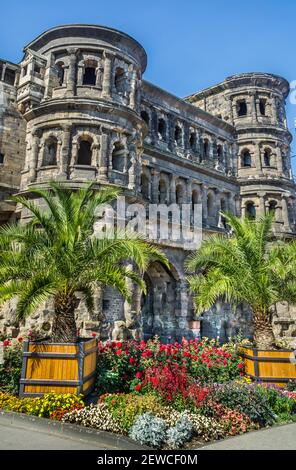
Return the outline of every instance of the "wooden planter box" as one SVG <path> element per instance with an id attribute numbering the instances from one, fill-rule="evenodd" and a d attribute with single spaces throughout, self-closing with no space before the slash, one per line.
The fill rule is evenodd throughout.
<path id="1" fill-rule="evenodd" d="M 59 393 L 70 393 L 87 395 L 94 388 L 97 362 L 97 341 L 95 337 L 91 339 L 82 340 L 77 343 L 59 343 L 33 342 L 25 341 L 23 348 L 23 360 L 20 384 L 20 396 L 41 396 L 46 393 L 52 392 Z"/>
<path id="2" fill-rule="evenodd" d="M 275 384 L 283 387 L 290 379 L 296 379 L 296 367 L 295 352 L 286 349 L 274 350 L 260 350 L 256 348 L 240 347 L 239 350 L 240 354 L 244 361 L 246 374 L 254 380 L 270 384 Z"/>

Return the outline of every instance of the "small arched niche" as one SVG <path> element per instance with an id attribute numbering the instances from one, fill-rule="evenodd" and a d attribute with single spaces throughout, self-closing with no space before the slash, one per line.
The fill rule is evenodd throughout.
<path id="1" fill-rule="evenodd" d="M 125 166 L 125 155 L 126 157 L 125 147 L 122 143 L 122 142 L 119 141 L 114 143 L 113 147 L 112 156 L 112 169 L 119 172 L 124 172 Z"/>
<path id="2" fill-rule="evenodd" d="M 91 139 L 87 138 L 83 138 L 79 141 L 79 145 L 77 159 L 77 164 L 80 165 L 90 166 L 92 163 L 92 143 Z"/>
<path id="3" fill-rule="evenodd" d="M 56 137 L 52 136 L 46 140 L 44 147 L 44 152 L 43 157 L 42 166 L 48 166 L 57 165 L 57 141 Z"/>

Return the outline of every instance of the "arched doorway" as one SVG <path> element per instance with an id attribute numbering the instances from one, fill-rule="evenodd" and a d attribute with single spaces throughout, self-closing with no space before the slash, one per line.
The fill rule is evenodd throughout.
<path id="1" fill-rule="evenodd" d="M 178 302 L 176 284 L 176 280 L 172 273 L 159 262 L 153 262 L 145 274 L 144 278 L 147 288 L 146 294 L 142 294 L 141 303 L 141 318 L 143 339 L 146 340 L 156 335 L 159 336 L 162 342 L 170 342 L 176 340 L 176 329 L 177 325 L 176 318 L 176 310 Z"/>

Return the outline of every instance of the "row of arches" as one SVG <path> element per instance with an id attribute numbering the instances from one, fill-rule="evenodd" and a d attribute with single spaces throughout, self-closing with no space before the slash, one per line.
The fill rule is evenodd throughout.
<path id="1" fill-rule="evenodd" d="M 90 166 L 94 164 L 93 157 L 94 141 L 89 135 L 85 135 L 77 140 L 77 154 L 75 164 L 83 166 Z M 43 153 L 40 166 L 44 167 L 47 166 L 54 166 L 58 165 L 59 151 L 59 146 L 60 142 L 56 136 L 49 136 L 44 143 Z M 122 141 L 119 140 L 112 143 L 111 161 L 112 169 L 119 172 L 123 172 L 125 165 L 125 157 L 127 152 L 126 147 Z"/>
<path id="2" fill-rule="evenodd" d="M 274 150 L 269 147 L 264 147 L 262 151 L 259 150 L 260 154 L 261 166 L 266 168 L 271 167 L 276 167 L 277 159 L 277 157 L 274 151 Z M 255 157 L 253 153 L 251 153 L 250 149 L 246 148 L 245 148 L 241 151 L 240 155 L 240 159 L 241 167 L 244 168 L 249 168 L 254 167 L 256 166 Z"/>
<path id="3" fill-rule="evenodd" d="M 185 138 L 184 126 L 180 123 L 176 123 L 173 130 L 173 141 L 176 146 L 188 148 L 194 152 L 199 152 L 203 160 L 210 157 L 211 153 L 216 153 L 216 158 L 222 161 L 224 152 L 223 145 L 219 143 L 215 146 L 215 151 L 210 139 L 206 137 L 200 138 L 198 131 L 191 128 L 187 136 Z M 162 117 L 158 117 L 156 125 L 156 133 L 160 141 L 169 142 L 169 123 Z M 145 122 L 151 131 L 151 116 L 146 110 L 142 110 L 141 115 L 142 118 Z"/>

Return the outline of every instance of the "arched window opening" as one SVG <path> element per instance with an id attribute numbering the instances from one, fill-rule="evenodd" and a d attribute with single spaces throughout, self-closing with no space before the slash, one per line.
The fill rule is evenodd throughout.
<path id="1" fill-rule="evenodd" d="M 255 206 L 253 202 L 248 202 L 246 205 L 246 217 L 253 220 L 256 218 L 256 210 Z"/>
<path id="2" fill-rule="evenodd" d="M 219 144 L 217 147 L 217 157 L 220 162 L 222 160 L 223 152 L 222 145 Z"/>
<path id="3" fill-rule="evenodd" d="M 158 121 L 158 135 L 161 140 L 166 140 L 166 123 L 164 119 L 160 118 Z"/>
<path id="4" fill-rule="evenodd" d="M 225 199 L 223 198 L 221 198 L 220 203 L 220 212 L 225 213 L 227 210 L 227 204 Z M 221 223 L 224 228 L 226 228 L 226 219 L 224 215 L 222 213 L 221 216 Z"/>
<path id="5" fill-rule="evenodd" d="M 184 190 L 182 185 L 180 184 L 179 183 L 176 187 L 176 203 L 178 204 L 182 204 L 184 199 Z"/>
<path id="6" fill-rule="evenodd" d="M 79 145 L 77 163 L 79 165 L 91 165 L 92 161 L 92 153 L 91 144 L 92 143 L 87 140 L 81 140 Z"/>
<path id="7" fill-rule="evenodd" d="M 149 199 L 149 195 L 150 191 L 149 192 L 150 184 L 149 179 L 147 175 L 143 174 L 141 176 L 141 190 L 142 194 L 145 199 Z"/>
<path id="8" fill-rule="evenodd" d="M 265 149 L 264 152 L 264 166 L 269 167 L 271 164 L 271 153 L 270 149 Z"/>
<path id="9" fill-rule="evenodd" d="M 5 156 L 3 153 L 0 153 L 0 164 L 3 165 L 4 164 Z"/>
<path id="10" fill-rule="evenodd" d="M 180 126 L 176 125 L 175 127 L 174 136 L 175 144 L 179 146 L 182 146 L 182 128 Z"/>
<path id="11" fill-rule="evenodd" d="M 121 68 L 117 68 L 115 74 L 114 83 L 115 89 L 117 93 L 123 93 L 125 90 L 125 74 L 124 69 Z"/>
<path id="12" fill-rule="evenodd" d="M 212 193 L 208 193 L 207 200 L 207 212 L 209 217 L 213 217 L 215 215 L 214 212 L 214 197 Z"/>
<path id="13" fill-rule="evenodd" d="M 83 77 L 83 85 L 95 86 L 94 85 L 96 84 L 96 71 L 95 67 L 93 67 L 87 66 L 86 68 L 85 66 Z"/>
<path id="14" fill-rule="evenodd" d="M 58 62 L 55 67 L 56 67 L 57 72 L 58 86 L 62 86 L 64 83 L 64 63 L 62 62 Z"/>
<path id="15" fill-rule="evenodd" d="M 259 110 L 261 115 L 264 116 L 266 115 L 266 100 L 264 99 L 260 99 L 259 102 Z"/>
<path id="16" fill-rule="evenodd" d="M 141 116 L 144 121 L 147 125 L 149 127 L 150 120 L 149 115 L 144 109 L 142 112 L 141 110 Z"/>
<path id="17" fill-rule="evenodd" d="M 244 150 L 242 154 L 242 166 L 245 167 L 251 167 L 252 162 L 251 159 L 251 155 L 249 151 L 250 150 Z"/>
<path id="18" fill-rule="evenodd" d="M 8 84 L 13 86 L 15 81 L 15 71 L 8 68 L 6 68 L 4 75 L 4 82 Z"/>
<path id="19" fill-rule="evenodd" d="M 191 132 L 189 140 L 189 143 L 191 150 L 195 151 L 196 150 L 197 142 L 197 137 L 195 132 Z"/>
<path id="20" fill-rule="evenodd" d="M 271 202 L 270 200 L 268 207 L 268 211 L 269 213 L 273 213 L 274 214 L 277 207 L 277 201 L 273 200 Z"/>
<path id="21" fill-rule="evenodd" d="M 116 142 L 113 149 L 112 156 L 112 166 L 113 170 L 121 172 L 123 172 L 125 167 L 125 149 L 124 145 L 120 142 Z"/>
<path id="22" fill-rule="evenodd" d="M 237 102 L 237 113 L 239 117 L 248 115 L 247 114 L 247 105 L 245 100 L 241 100 Z"/>
<path id="23" fill-rule="evenodd" d="M 203 143 L 203 157 L 206 158 L 209 156 L 209 142 L 206 138 Z"/>
<path id="24" fill-rule="evenodd" d="M 42 165 L 45 166 L 56 165 L 57 163 L 57 139 L 53 138 L 51 139 L 45 143 L 44 151 L 44 155 Z"/>

